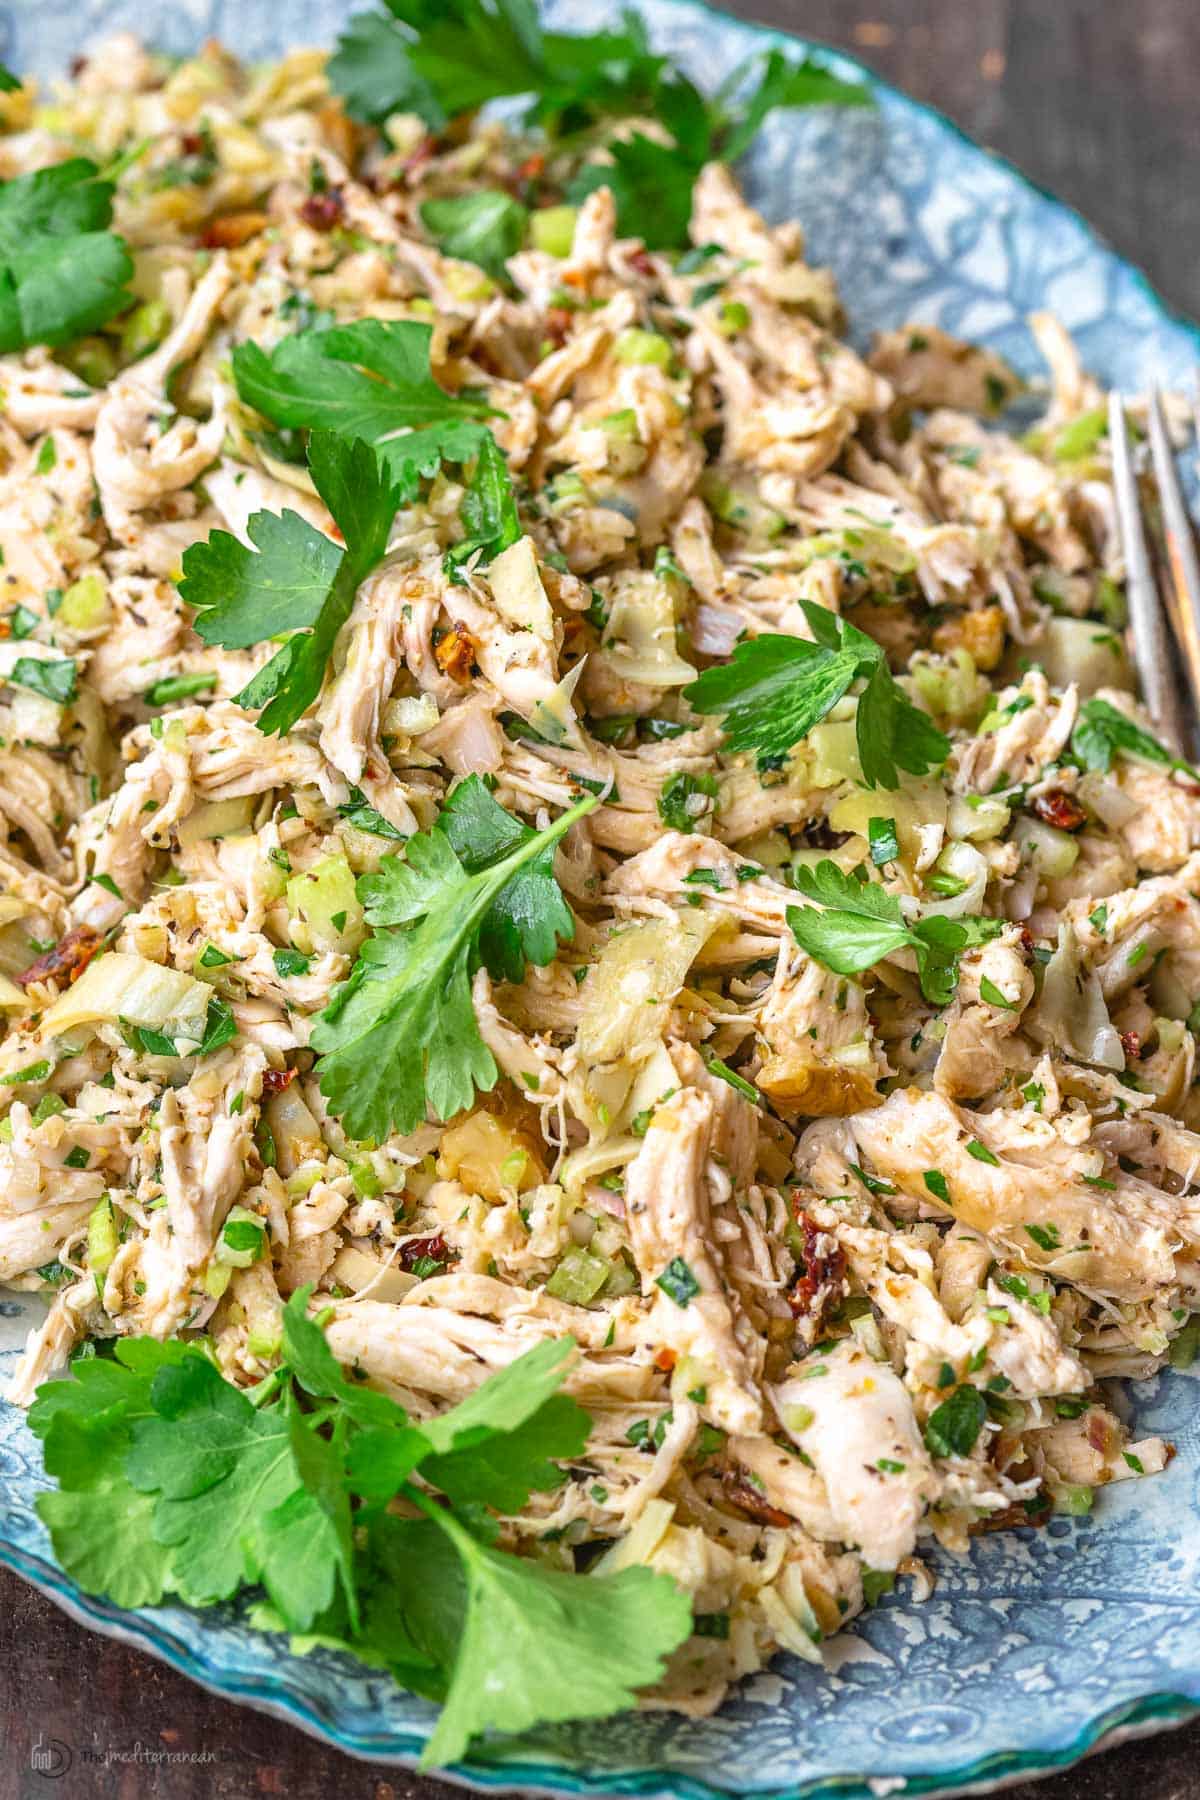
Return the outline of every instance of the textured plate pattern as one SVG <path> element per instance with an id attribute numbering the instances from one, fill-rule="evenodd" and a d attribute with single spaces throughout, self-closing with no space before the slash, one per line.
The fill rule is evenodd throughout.
<path id="1" fill-rule="evenodd" d="M 1170 1435 L 1180 1452 L 1165 1475 L 1108 1492 L 1094 1520 L 980 1540 L 967 1561 L 937 1556 L 938 1591 L 923 1607 L 892 1597 L 834 1647 L 835 1670 L 823 1674 L 785 1658 L 746 1685 L 715 1719 L 697 1722 L 651 1714 L 545 1732 L 476 1760 L 458 1773 L 477 1784 L 695 1800 L 726 1793 L 806 1800 L 948 1792 L 1065 1764 L 1118 1727 L 1148 1727 L 1200 1711 L 1200 1432 L 1190 1378 L 1168 1374 L 1126 1390 L 1140 1428 Z M 1200 335 L 1168 313 L 1137 272 L 1102 246 L 1076 216 L 964 139 L 949 123 L 878 84 L 879 111 L 782 116 L 769 127 L 752 158 L 750 189 L 770 216 L 802 219 L 813 259 L 834 267 L 858 337 L 914 317 L 994 344 L 1026 373 L 1038 370 L 1025 315 L 1048 306 L 1076 333 L 1088 363 L 1111 383 L 1188 382 L 1200 352 Z M 40 1482 L 38 1450 L 15 1409 L 0 1406 L 0 1557 L 96 1628 L 125 1636 L 225 1695 L 266 1707 L 356 1753 L 410 1763 L 429 1729 L 430 1708 L 349 1661 L 324 1651 L 290 1656 L 283 1642 L 248 1631 L 232 1611 L 123 1613 L 79 1594 L 54 1567 L 32 1503 Z M 278 53 L 284 42 L 328 40 L 345 9 L 333 0 L 178 0 L 169 8 L 138 0 L 24 0 L 0 10 L 0 56 L 50 77 L 96 32 L 130 28 L 182 53 L 213 32 L 250 57 Z M 674 0 L 640 0 L 657 40 L 695 72 L 723 70 L 773 35 Z M 0 1376 L 35 1316 L 31 1302 L 0 1300 Z M 562 0 L 550 8 L 555 21 L 588 31 L 619 7 L 594 0 Z"/>

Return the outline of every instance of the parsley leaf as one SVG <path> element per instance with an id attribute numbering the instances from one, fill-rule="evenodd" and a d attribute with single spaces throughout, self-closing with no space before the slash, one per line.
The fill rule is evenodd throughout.
<path id="1" fill-rule="evenodd" d="M 1200 773 L 1188 763 L 1177 758 L 1160 742 L 1125 713 L 1105 700 L 1093 698 L 1085 701 L 1081 707 L 1071 738 L 1071 751 L 1086 769 L 1106 772 L 1111 768 L 1114 755 L 1123 754 L 1186 773 L 1200 781 Z"/>
<path id="2" fill-rule="evenodd" d="M 555 957 L 558 941 L 571 942 L 575 923 L 554 876 L 555 843 L 547 843 L 503 886 L 484 918 L 478 939 L 482 959 L 492 977 L 517 983 L 524 979 L 526 961 L 546 967 Z M 437 822 L 468 874 L 477 875 L 533 841 L 537 833 L 501 808 L 479 776 L 470 776 L 458 785 L 448 799 Z"/>
<path id="3" fill-rule="evenodd" d="M 60 705 L 70 705 L 77 692 L 76 665 L 74 659 L 57 660 L 45 658 L 21 657 L 15 661 L 11 670 L 5 678 L 11 683 L 25 688 Z"/>
<path id="4" fill-rule="evenodd" d="M 450 570 L 456 570 L 477 552 L 482 552 L 481 561 L 486 564 L 519 539 L 522 533 L 518 511 L 503 451 L 489 432 L 484 434 L 478 449 L 473 472 L 460 506 L 460 519 L 467 536 L 447 553 L 446 562 Z"/>
<path id="5" fill-rule="evenodd" d="M 604 1716 L 633 1704 L 637 1691 L 661 1674 L 664 1644 L 680 1641 L 691 1629 L 691 1610 L 686 1594 L 646 1568 L 631 1568 L 609 1577 L 577 1577 L 482 1545 L 449 1513 L 438 1511 L 437 1521 L 459 1554 L 465 1579 L 465 1613 L 444 1708 L 422 1759 L 427 1766 L 459 1760 L 473 1735 L 488 1728 L 515 1732 L 544 1720 Z"/>
<path id="6" fill-rule="evenodd" d="M 617 207 L 618 231 L 623 235 L 638 236 L 650 250 L 670 249 L 686 242 L 692 206 L 692 191 L 698 168 L 681 156 L 678 147 L 663 144 L 637 131 L 630 138 L 614 141 L 609 147 L 610 162 L 586 164 L 568 186 L 568 199 L 576 205 L 600 187 L 610 187 Z"/>
<path id="7" fill-rule="evenodd" d="M 88 159 L 76 158 L 0 183 L 0 351 L 9 352 L 37 344 L 58 346 L 99 327 L 128 304 L 133 263 L 123 240 L 111 233 L 113 186 Z"/>
<path id="8" fill-rule="evenodd" d="M 448 256 L 474 263 L 498 280 L 506 279 L 506 261 L 521 248 L 528 220 L 528 210 L 503 189 L 476 189 L 459 195 L 428 200 L 420 206 L 421 222 L 441 251 Z"/>
<path id="9" fill-rule="evenodd" d="M 351 786 L 349 800 L 338 808 L 339 816 L 355 829 L 371 835 L 402 841 L 405 835 L 393 825 L 367 801 L 360 789 Z"/>
<path id="10" fill-rule="evenodd" d="M 864 782 L 869 787 L 898 788 L 900 770 L 919 775 L 945 762 L 950 742 L 906 695 L 890 674 L 882 648 L 864 633 L 813 602 L 801 601 L 815 641 L 767 633 L 737 646 L 729 663 L 709 669 L 682 691 L 697 712 L 725 714 L 725 747 L 732 751 L 757 751 L 759 768 L 778 762 L 826 716 L 860 676 L 867 675 L 866 687 L 858 699 L 856 738 Z"/>
<path id="11" fill-rule="evenodd" d="M 926 1424 L 924 1433 L 926 1445 L 932 1455 L 942 1457 L 967 1456 L 973 1448 L 986 1417 L 986 1402 L 978 1389 L 970 1384 L 960 1386 L 932 1412 Z"/>
<path id="12" fill-rule="evenodd" d="M 797 941 L 810 956 L 837 974 L 857 974 L 898 949 L 908 947 L 915 953 L 922 992 L 934 1005 L 948 1005 L 957 987 L 959 959 L 963 950 L 990 940 L 1003 930 L 1002 921 L 969 915 L 955 920 L 932 914 L 909 926 L 904 919 L 898 899 L 876 883 L 858 880 L 826 858 L 813 868 L 798 865 L 794 874 L 795 885 L 814 904 L 804 909 L 788 907 L 787 920 Z"/>
<path id="13" fill-rule="evenodd" d="M 368 12 L 352 20 L 328 66 L 329 78 L 352 116 L 379 122 L 397 110 L 418 113 L 434 131 L 441 131 L 451 118 L 499 97 L 528 96 L 527 118 L 553 134 L 577 134 L 605 116 L 655 117 L 675 140 L 666 146 L 639 132 L 606 145 L 608 160 L 585 165 L 567 192 L 573 201 L 604 184 L 613 189 L 621 235 L 638 235 L 653 249 L 686 244 L 693 182 L 707 160 L 741 156 L 772 108 L 823 103 L 871 105 L 867 87 L 842 81 L 814 61 L 793 63 L 777 50 L 736 70 L 715 102 L 706 101 L 693 84 L 650 49 L 642 20 L 628 11 L 617 30 L 583 36 L 541 30 L 533 0 L 385 0 L 391 18 Z"/>
<path id="14" fill-rule="evenodd" d="M 336 636 L 350 614 L 359 585 L 384 554 L 401 495 L 369 445 L 317 430 L 309 440 L 309 466 L 317 489 L 347 541 L 344 553 L 292 511 L 255 513 L 247 525 L 254 551 L 224 530 L 185 551 L 179 593 L 197 612 L 194 629 L 204 641 L 238 649 L 290 631 L 293 635 L 235 698 L 246 708 L 263 708 L 257 724 L 262 732 L 285 734 L 318 695 Z"/>
<path id="15" fill-rule="evenodd" d="M 477 454 L 486 431 L 481 422 L 494 412 L 484 399 L 446 393 L 433 378 L 430 363 L 431 326 L 421 321 L 364 319 L 348 325 L 298 332 L 281 340 L 269 352 L 253 342 L 237 346 L 232 357 L 234 374 L 240 398 L 276 424 L 287 428 L 325 430 L 383 446 L 382 455 L 404 504 L 416 495 L 421 478 L 435 474 L 442 459 L 463 462 Z"/>
<path id="16" fill-rule="evenodd" d="M 38 1498 L 58 1556 L 75 1580 L 126 1605 L 155 1604 L 172 1592 L 201 1605 L 261 1585 L 271 1602 L 251 1617 L 343 1647 L 446 1706 L 424 1761 L 460 1756 L 474 1734 L 496 1727 L 513 1732 L 545 1720 L 598 1716 L 628 1705 L 692 1629 L 689 1599 L 673 1582 L 642 1567 L 605 1579 L 546 1568 L 497 1548 L 493 1511 L 513 1512 L 564 1480 L 562 1464 L 583 1453 L 591 1420 L 560 1387 L 575 1359 L 571 1338 L 544 1341 L 483 1383 L 456 1408 L 414 1425 L 396 1403 L 346 1376 L 308 1310 L 312 1290 L 302 1287 L 282 1310 L 282 1365 L 250 1395 L 229 1384 L 197 1346 L 122 1339 L 113 1358 L 77 1364 L 72 1378 L 40 1387 L 29 1417 L 58 1488 Z M 423 1518 L 400 1518 L 382 1508 L 395 1494 Z"/>
<path id="17" fill-rule="evenodd" d="M 740 116 L 730 116 L 721 143 L 722 160 L 735 161 L 748 150 L 771 111 L 829 104 L 847 107 L 869 107 L 874 103 L 869 89 L 863 84 L 844 81 L 807 56 L 796 63 L 777 49 L 769 50 L 759 69 L 757 82 L 742 97 Z M 722 96 L 741 87 L 746 71 L 745 65 L 736 71 L 715 98 L 714 110 L 722 108 Z"/>
<path id="18" fill-rule="evenodd" d="M 589 795 L 542 832 L 524 836 L 495 860 L 500 828 L 472 789 L 459 814 L 452 806 L 450 822 L 408 839 L 405 856 L 388 858 L 361 885 L 368 921 L 385 928 L 363 944 L 352 973 L 314 1024 L 311 1041 L 319 1056 L 320 1088 L 351 1136 L 383 1138 L 390 1130 L 409 1131 L 426 1118 L 427 1107 L 444 1120 L 471 1103 L 476 1090 L 490 1090 L 497 1078 L 496 1062 L 480 1037 L 471 1000 L 471 975 L 489 952 L 501 967 L 515 967 L 520 956 L 551 959 L 556 936 L 569 937 L 574 924 L 555 886 L 551 895 L 547 855 L 570 826 L 597 803 Z M 472 873 L 455 851 L 452 835 L 466 818 L 492 832 L 483 853 L 488 859 Z"/>

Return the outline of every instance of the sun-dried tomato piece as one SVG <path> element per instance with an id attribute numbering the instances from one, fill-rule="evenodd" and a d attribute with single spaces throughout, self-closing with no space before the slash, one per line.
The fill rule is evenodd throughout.
<path id="1" fill-rule="evenodd" d="M 300 208 L 300 215 L 304 222 L 316 230 L 331 231 L 342 223 L 344 205 L 340 189 L 329 188 L 322 191 L 309 194 Z"/>
<path id="2" fill-rule="evenodd" d="M 95 930 L 86 926 L 78 926 L 69 931 L 48 951 L 39 956 L 29 967 L 15 976 L 16 983 L 23 988 L 42 982 L 53 980 L 63 986 L 69 986 L 81 975 L 100 947 L 103 939 Z"/>
<path id="3" fill-rule="evenodd" d="M 1061 789 L 1052 789 L 1036 797 L 1030 804 L 1031 809 L 1041 821 L 1057 829 L 1071 832 L 1079 830 L 1085 825 L 1087 816 L 1085 810 L 1074 797 Z"/>
<path id="4" fill-rule="evenodd" d="M 846 1260 L 844 1252 L 833 1237 L 825 1231 L 794 1201 L 795 1217 L 803 1235 L 803 1253 L 798 1265 L 797 1276 L 787 1296 L 794 1317 L 805 1324 L 805 1335 L 814 1339 L 822 1318 L 829 1305 L 842 1296 Z"/>
<path id="5" fill-rule="evenodd" d="M 284 1091 L 296 1077 L 297 1072 L 293 1067 L 279 1071 L 269 1069 L 264 1072 L 262 1083 L 262 1093 L 264 1097 Z"/>
<path id="6" fill-rule="evenodd" d="M 1053 1509 L 1052 1497 L 1047 1489 L 1042 1488 L 1030 1503 L 1015 1503 L 1000 1511 L 988 1514 L 972 1522 L 968 1527 L 969 1535 L 981 1535 L 1024 1527 L 1039 1527 L 1044 1525 L 1052 1515 Z"/>
<path id="7" fill-rule="evenodd" d="M 461 624 L 456 623 L 439 636 L 436 630 L 434 636 L 434 655 L 440 669 L 456 681 L 463 682 L 469 680 L 474 663 L 476 646 L 473 639 Z"/>
<path id="8" fill-rule="evenodd" d="M 270 220 L 265 212 L 253 208 L 241 211 L 222 215 L 209 221 L 201 234 L 200 240 L 202 247 L 216 249 L 238 249 L 266 228 Z"/>
<path id="9" fill-rule="evenodd" d="M 408 1272 L 413 1272 L 417 1265 L 429 1262 L 444 1266 L 450 1258 L 450 1251 L 441 1233 L 409 1240 L 401 1246 L 398 1259 L 401 1268 Z"/>
<path id="10" fill-rule="evenodd" d="M 722 1473 L 722 1482 L 727 1498 L 750 1517 L 763 1524 L 783 1529 L 794 1525 L 795 1521 L 791 1515 L 775 1507 L 754 1487 L 741 1470 L 727 1467 Z"/>

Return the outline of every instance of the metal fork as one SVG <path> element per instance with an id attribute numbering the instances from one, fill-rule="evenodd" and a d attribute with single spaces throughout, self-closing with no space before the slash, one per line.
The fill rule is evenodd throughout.
<path id="1" fill-rule="evenodd" d="M 1148 411 L 1151 459 L 1161 507 L 1164 562 L 1155 570 L 1136 474 L 1123 397 L 1114 391 L 1109 398 L 1109 432 L 1117 513 L 1126 566 L 1133 659 L 1146 707 L 1157 731 L 1172 749 L 1185 756 L 1194 755 L 1200 714 L 1200 570 L 1194 533 L 1169 440 L 1160 393 L 1156 388 L 1150 395 Z M 1187 691 L 1180 690 L 1181 671 Z"/>

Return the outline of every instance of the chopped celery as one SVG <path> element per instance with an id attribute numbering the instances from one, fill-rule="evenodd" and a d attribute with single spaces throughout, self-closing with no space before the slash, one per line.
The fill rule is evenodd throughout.
<path id="1" fill-rule="evenodd" d="M 647 364 L 668 368 L 675 357 L 671 342 L 657 333 L 635 328 L 629 328 L 621 332 L 614 345 L 613 353 L 618 361 L 633 364 Z"/>
<path id="2" fill-rule="evenodd" d="M 557 205 L 532 212 L 529 223 L 530 240 L 535 249 L 557 258 L 564 258 L 570 254 L 573 243 L 575 226 L 578 215 L 575 206 Z"/>
<path id="3" fill-rule="evenodd" d="M 1065 1483 L 1054 1490 L 1053 1503 L 1055 1513 L 1071 1516 L 1085 1516 L 1091 1512 L 1094 1498 L 1093 1488 L 1085 1485 L 1072 1483 Z"/>
<path id="4" fill-rule="evenodd" d="M 349 954 L 358 947 L 365 935 L 364 913 L 356 893 L 355 877 L 344 854 L 323 858 L 310 869 L 287 880 L 286 889 L 292 941 L 295 946 L 307 953 L 326 950 Z"/>
<path id="5" fill-rule="evenodd" d="M 84 631 L 98 628 L 107 622 L 109 615 L 107 583 L 99 573 L 91 573 L 81 577 L 65 590 L 56 617 L 57 623 L 64 628 L 75 631 Z"/>
<path id="6" fill-rule="evenodd" d="M 566 1253 L 546 1284 L 546 1293 L 569 1304 L 586 1305 L 596 1297 L 612 1273 L 612 1265 L 608 1259 L 576 1246 Z"/>
<path id="7" fill-rule="evenodd" d="M 110 1197 L 105 1193 L 92 1209 L 87 1222 L 87 1245 L 89 1266 L 94 1277 L 98 1294 L 103 1295 L 104 1278 L 114 1259 L 118 1246 L 117 1227 Z"/>
<path id="8" fill-rule="evenodd" d="M 166 302 L 160 299 L 152 299 L 139 304 L 126 316 L 122 324 L 119 345 L 120 358 L 123 364 L 133 363 L 150 353 L 164 340 L 172 326 L 172 314 Z"/>

